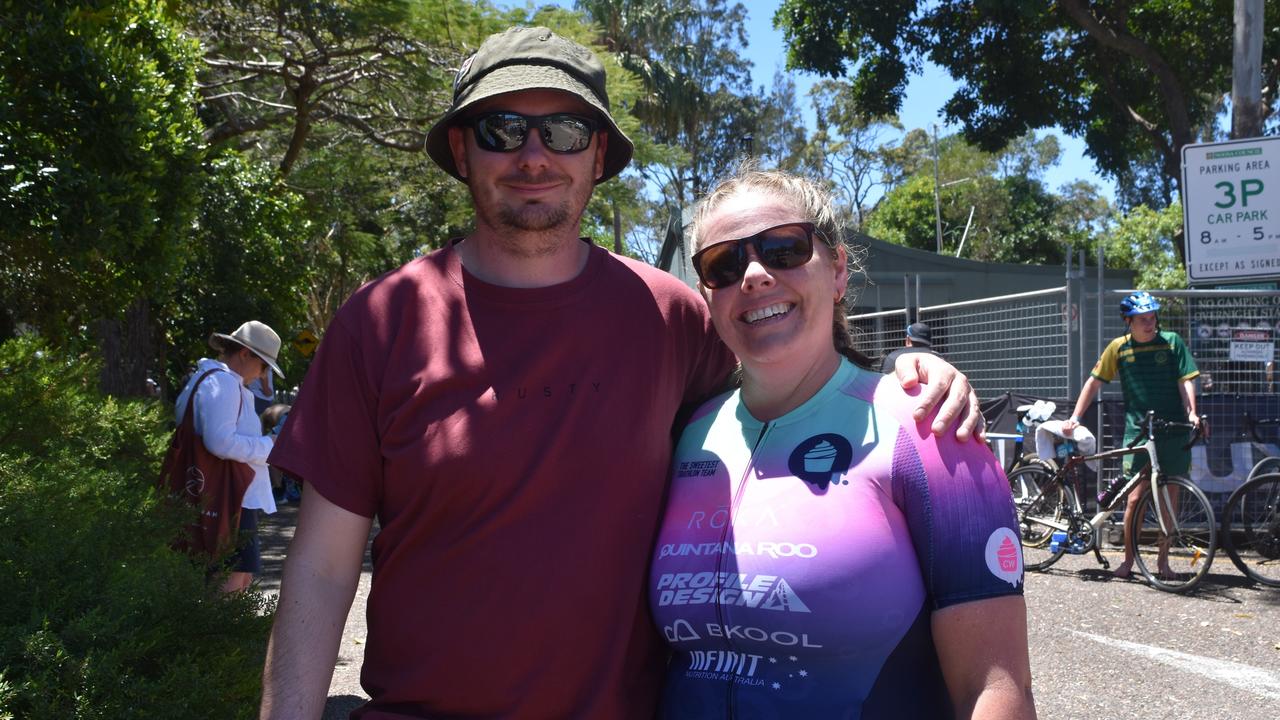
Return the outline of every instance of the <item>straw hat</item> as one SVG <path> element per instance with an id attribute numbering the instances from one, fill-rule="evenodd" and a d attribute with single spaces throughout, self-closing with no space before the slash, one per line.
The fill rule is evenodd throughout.
<path id="1" fill-rule="evenodd" d="M 229 341 L 248 349 L 260 358 L 283 380 L 284 376 L 277 363 L 278 354 L 281 347 L 281 340 L 277 333 L 265 324 L 254 319 L 243 324 L 231 334 L 212 333 L 208 341 L 209 345 L 216 350 L 224 351 L 226 342 Z"/>

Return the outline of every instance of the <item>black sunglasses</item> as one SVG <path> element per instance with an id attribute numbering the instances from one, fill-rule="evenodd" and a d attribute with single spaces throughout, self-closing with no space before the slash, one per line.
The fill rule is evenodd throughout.
<path id="1" fill-rule="evenodd" d="M 577 114 L 563 113 L 535 116 L 506 111 L 499 111 L 477 115 L 460 123 L 474 129 L 477 144 L 481 149 L 492 152 L 513 152 L 524 146 L 532 126 L 540 129 L 542 144 L 553 152 L 565 154 L 577 153 L 587 149 L 599 125 L 594 119 Z"/>
<path id="2" fill-rule="evenodd" d="M 702 284 L 709 289 L 719 289 L 738 283 L 742 278 L 750 261 L 746 248 L 750 244 L 763 266 L 773 269 L 790 269 L 802 265 L 811 259 L 813 252 L 813 242 L 817 229 L 809 221 L 784 224 L 768 228 L 748 237 L 720 242 L 704 248 L 692 256 L 692 262 Z"/>

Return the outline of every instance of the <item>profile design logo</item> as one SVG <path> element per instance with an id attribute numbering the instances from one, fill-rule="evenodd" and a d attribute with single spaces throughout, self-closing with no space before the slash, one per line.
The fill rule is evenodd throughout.
<path id="1" fill-rule="evenodd" d="M 852 444 L 841 435 L 827 433 L 813 436 L 801 442 L 792 452 L 788 461 L 788 469 L 794 476 L 814 485 L 825 491 L 836 474 L 841 475 L 850 468 L 853 455 Z M 840 479 L 840 483 L 847 484 L 847 480 Z"/>

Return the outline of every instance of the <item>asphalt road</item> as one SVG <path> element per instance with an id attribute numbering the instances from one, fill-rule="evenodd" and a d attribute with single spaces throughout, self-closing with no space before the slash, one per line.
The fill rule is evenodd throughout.
<path id="1" fill-rule="evenodd" d="M 1089 556 L 1067 556 L 1047 572 L 1027 574 L 1026 590 L 1033 683 L 1039 718 L 1059 720 L 1274 720 L 1280 717 L 1280 589 L 1252 586 L 1222 554 L 1216 558 L 1210 574 L 1194 593 L 1174 596 L 1148 587 L 1139 579 L 1115 580 Z M 367 562 L 343 637 L 324 720 L 340 720 L 367 698 L 358 682 L 365 635 L 364 610 L 371 572 Z M 283 506 L 281 512 L 262 520 L 264 561 L 263 588 L 272 593 L 278 589 L 280 565 L 291 534 L 297 506 Z"/>

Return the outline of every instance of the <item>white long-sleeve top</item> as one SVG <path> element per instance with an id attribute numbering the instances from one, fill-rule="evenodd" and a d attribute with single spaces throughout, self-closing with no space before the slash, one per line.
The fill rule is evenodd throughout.
<path id="1" fill-rule="evenodd" d="M 195 433 L 200 436 L 207 450 L 217 457 L 248 464 L 253 470 L 254 478 L 242 501 L 242 507 L 260 509 L 268 513 L 276 512 L 266 461 L 273 445 L 272 437 L 261 434 L 261 420 L 254 411 L 253 395 L 243 383 L 243 378 L 222 362 L 202 357 L 195 372 L 175 402 L 177 422 L 182 422 L 190 392 L 199 377 L 211 369 L 217 369 L 199 387 L 194 404 L 195 414 L 193 421 Z"/>

